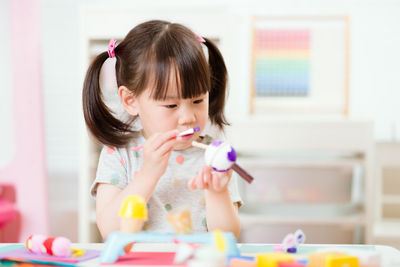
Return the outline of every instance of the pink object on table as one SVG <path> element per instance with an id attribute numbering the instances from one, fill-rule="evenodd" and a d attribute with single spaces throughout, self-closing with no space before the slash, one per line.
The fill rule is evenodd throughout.
<path id="1" fill-rule="evenodd" d="M 113 265 L 131 265 L 136 266 L 149 265 L 153 266 L 154 265 L 161 266 L 159 265 L 176 266 L 186 266 L 185 262 L 181 264 L 174 263 L 175 252 L 131 252 L 126 254 L 119 257 L 117 262 L 113 263 Z"/>
<path id="2" fill-rule="evenodd" d="M 280 244 L 278 244 L 274 246 L 274 252 L 284 252 L 285 250 L 283 246 Z"/>
<path id="3" fill-rule="evenodd" d="M 71 256 L 72 252 L 71 245 L 71 241 L 64 237 L 48 237 L 41 235 L 34 234 L 28 237 L 25 244 L 29 251 L 38 254 L 45 254 L 57 256 L 62 257 L 67 257 Z"/>
<path id="4" fill-rule="evenodd" d="M 29 236 L 25 244 L 29 251 L 40 254 L 42 253 L 42 245 L 46 239 L 47 238 L 43 235 L 33 235 Z"/>
<path id="5" fill-rule="evenodd" d="M 36 254 L 29 251 L 25 246 L 22 246 L 17 248 L 0 252 L 0 259 L 13 259 L 17 258 L 24 262 L 28 262 L 34 260 L 39 262 L 37 263 L 47 263 L 51 262 L 58 263 L 77 263 L 98 257 L 101 251 L 97 250 L 85 250 L 85 252 L 82 256 L 76 257 L 71 256 L 67 257 L 61 257 L 52 255 L 42 254 Z"/>

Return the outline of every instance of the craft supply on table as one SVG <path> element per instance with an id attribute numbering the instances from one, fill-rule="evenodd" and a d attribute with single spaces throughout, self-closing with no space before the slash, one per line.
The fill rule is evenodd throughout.
<path id="1" fill-rule="evenodd" d="M 30 251 L 26 246 L 21 244 L 22 245 L 12 245 L 3 247 L 0 253 L 0 260 L 4 260 L 18 262 L 34 263 L 43 264 L 48 264 L 64 266 L 76 266 L 77 262 L 78 263 L 82 262 L 98 257 L 102 251 L 89 249 L 87 250 L 81 250 L 85 252 L 85 254 L 79 256 L 75 256 L 71 255 L 66 257 L 62 256 L 56 256 L 44 253 L 34 253 Z"/>

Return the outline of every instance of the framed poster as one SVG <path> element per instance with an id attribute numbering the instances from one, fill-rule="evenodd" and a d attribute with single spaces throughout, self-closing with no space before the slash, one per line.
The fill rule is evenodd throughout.
<path id="1" fill-rule="evenodd" d="M 349 19 L 345 16 L 300 16 L 298 17 L 254 17 L 252 24 L 252 64 L 250 113 L 292 113 L 297 114 L 301 113 L 326 114 L 348 114 L 349 52 Z"/>

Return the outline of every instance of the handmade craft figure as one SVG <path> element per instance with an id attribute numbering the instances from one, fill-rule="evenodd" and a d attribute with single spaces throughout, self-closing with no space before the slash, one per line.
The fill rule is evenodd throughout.
<path id="1" fill-rule="evenodd" d="M 206 164 L 212 167 L 216 171 L 220 172 L 224 172 L 228 171 L 232 169 L 236 172 L 245 180 L 250 184 L 254 179 L 252 176 L 239 166 L 236 162 L 236 151 L 231 145 L 226 142 L 220 141 L 216 141 L 207 146 L 207 145 L 194 141 L 193 140 L 192 145 L 206 150 L 205 155 L 205 160 Z"/>

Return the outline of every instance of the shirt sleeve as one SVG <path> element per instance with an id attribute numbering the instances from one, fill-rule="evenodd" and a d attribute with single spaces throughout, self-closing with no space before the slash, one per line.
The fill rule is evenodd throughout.
<path id="1" fill-rule="evenodd" d="M 103 183 L 110 184 L 114 185 L 122 189 L 126 187 L 128 183 L 128 176 L 126 166 L 126 160 L 121 154 L 121 150 L 114 147 L 104 146 L 100 154 L 97 170 L 96 177 L 91 187 L 90 191 L 92 196 L 95 197 L 97 193 L 97 188 L 99 183 Z"/>
<path id="2" fill-rule="evenodd" d="M 239 208 L 240 207 L 243 205 L 243 202 L 239 192 L 238 184 L 237 179 L 238 181 L 239 176 L 236 172 L 232 172 L 232 176 L 228 185 L 228 191 L 229 189 L 231 199 L 233 203 L 237 203 Z"/>

